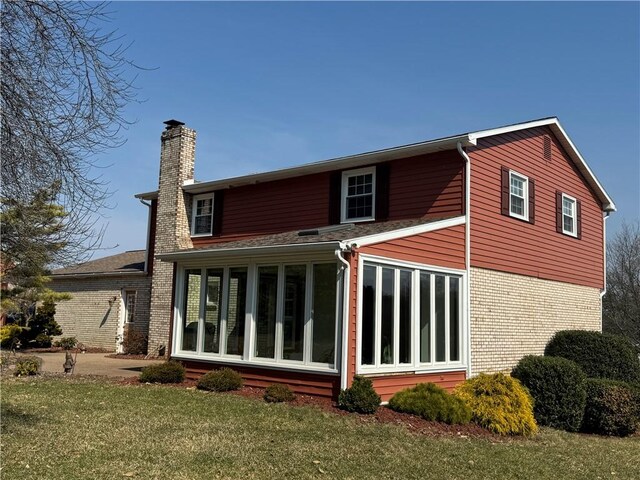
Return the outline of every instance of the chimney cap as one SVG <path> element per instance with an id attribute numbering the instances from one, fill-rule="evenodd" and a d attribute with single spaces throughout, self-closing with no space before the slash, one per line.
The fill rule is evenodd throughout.
<path id="1" fill-rule="evenodd" d="M 167 130 L 180 126 L 185 125 L 185 123 L 174 119 L 171 119 L 164 122 L 163 123 L 168 126 L 166 128 Z"/>

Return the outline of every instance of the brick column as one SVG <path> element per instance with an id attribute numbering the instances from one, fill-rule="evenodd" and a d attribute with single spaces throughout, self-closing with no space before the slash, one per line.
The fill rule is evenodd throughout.
<path id="1" fill-rule="evenodd" d="M 188 213 L 191 209 L 189 196 L 183 192 L 182 186 L 185 182 L 193 180 L 194 173 L 196 132 L 184 126 L 181 122 L 169 121 L 166 129 L 162 134 L 160 168 L 155 236 L 155 255 L 192 247 Z M 164 346 L 164 355 L 168 356 L 169 337 L 171 316 L 171 300 L 173 280 L 173 264 L 156 259 L 153 267 L 150 316 L 148 354 L 153 355 L 161 353 Z"/>

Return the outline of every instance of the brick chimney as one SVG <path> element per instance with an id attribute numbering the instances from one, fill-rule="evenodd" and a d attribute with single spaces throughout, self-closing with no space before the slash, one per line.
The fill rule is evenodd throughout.
<path id="1" fill-rule="evenodd" d="M 189 196 L 183 192 L 182 187 L 185 182 L 193 181 L 194 176 L 196 131 L 188 128 L 181 122 L 174 120 L 165 121 L 166 129 L 162 132 L 155 240 L 155 255 L 192 247 L 190 235 L 189 213 L 191 209 Z M 155 260 L 153 268 L 150 315 L 148 354 L 168 356 L 173 280 L 174 272 L 173 263 Z"/>

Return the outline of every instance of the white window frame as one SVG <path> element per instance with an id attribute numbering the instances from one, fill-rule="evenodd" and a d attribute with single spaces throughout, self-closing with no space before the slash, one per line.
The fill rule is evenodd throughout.
<path id="1" fill-rule="evenodd" d="M 342 172 L 341 201 L 341 223 L 354 223 L 375 220 L 376 190 L 376 168 L 375 166 L 369 167 L 346 171 Z M 350 177 L 361 175 L 366 175 L 371 173 L 372 177 L 372 212 L 371 216 L 354 218 L 347 218 L 348 181 Z"/>
<path id="2" fill-rule="evenodd" d="M 192 200 L 191 221 L 191 236 L 194 237 L 211 236 L 213 232 L 214 212 L 214 206 L 215 202 L 214 193 L 206 193 L 208 194 L 195 195 Z M 209 232 L 201 233 L 196 233 L 195 230 L 196 226 L 197 206 L 197 202 L 200 200 L 204 200 L 209 198 L 211 201 L 211 227 Z"/>
<path id="3" fill-rule="evenodd" d="M 311 362 L 311 352 L 312 337 L 311 299 L 313 288 L 313 265 L 323 263 L 335 263 L 335 256 L 310 260 L 307 258 L 297 260 L 281 258 L 248 262 L 237 262 L 221 264 L 211 263 L 186 264 L 180 265 L 177 271 L 172 342 L 172 357 L 204 361 L 212 361 L 229 364 L 265 367 L 286 370 L 300 370 L 333 373 L 338 373 L 341 348 L 341 333 L 342 317 L 341 304 L 343 279 L 336 262 L 336 314 L 334 360 L 333 364 Z M 258 293 L 257 276 L 259 266 L 277 266 L 279 287 L 284 285 L 284 269 L 285 265 L 306 265 L 306 280 L 303 361 L 281 359 L 284 292 L 283 288 L 278 288 L 275 346 L 275 359 L 254 356 L 256 328 L 257 298 Z M 233 268 L 247 268 L 247 290 L 243 355 L 226 354 L 226 324 L 228 312 L 228 291 L 229 271 Z M 204 315 L 203 306 L 206 301 L 206 270 L 213 268 L 222 268 L 224 277 L 220 324 L 220 331 L 225 333 L 220 338 L 219 353 L 204 352 L 202 338 Z M 200 299 L 200 313 L 196 351 L 182 351 L 182 305 L 184 301 L 184 280 L 185 270 L 200 269 L 202 277 Z"/>
<path id="4" fill-rule="evenodd" d="M 467 305 L 465 303 L 467 283 L 467 271 L 404 261 L 360 253 L 358 264 L 358 272 L 362 272 L 365 264 L 372 265 L 377 268 L 390 267 L 396 269 L 396 278 L 400 270 L 413 270 L 412 279 L 412 293 L 411 297 L 412 307 L 412 363 L 400 364 L 398 360 L 399 353 L 398 316 L 394 320 L 394 365 L 380 364 L 379 348 L 380 310 L 377 304 L 374 339 L 375 343 L 374 365 L 365 365 L 361 364 L 362 316 L 363 299 L 362 294 L 363 274 L 358 274 L 357 291 L 357 302 L 356 373 L 361 374 L 396 373 L 422 373 L 456 371 L 464 370 L 468 367 L 467 354 L 468 332 Z M 431 325 L 431 343 L 432 361 L 428 363 L 420 363 L 420 337 L 418 333 L 418 323 L 420 307 L 420 298 L 419 279 L 421 271 L 432 274 L 431 289 L 435 289 L 434 275 L 439 274 L 458 277 L 460 282 L 459 294 L 459 355 L 460 361 L 450 361 L 449 320 L 449 303 L 445 301 L 445 361 L 439 362 L 435 361 L 435 321 Z M 380 291 L 380 275 L 376 275 L 376 291 Z M 449 281 L 445 285 L 445 298 L 449 298 Z M 397 293 L 398 283 L 393 285 Z M 378 294 L 376 293 L 376 300 L 379 304 Z M 431 305 L 432 310 L 436 307 Z"/>
<path id="5" fill-rule="evenodd" d="M 509 170 L 509 216 L 520 219 L 525 221 L 529 221 L 529 179 L 528 177 L 513 170 Z M 523 210 L 524 214 L 522 215 L 514 212 L 512 208 L 512 202 L 511 181 L 513 177 L 515 177 L 523 182 Z"/>
<path id="6" fill-rule="evenodd" d="M 577 238 L 577 199 L 562 192 L 561 199 L 562 219 L 561 217 L 562 224 L 562 233 Z M 571 216 L 565 214 L 564 208 L 564 204 L 565 200 L 571 201 L 573 206 L 572 211 L 573 215 Z M 569 231 L 565 229 L 565 216 L 571 218 L 572 220 L 573 231 Z"/>
<path id="7" fill-rule="evenodd" d="M 137 294 L 137 290 L 131 289 L 125 289 L 123 298 L 124 308 L 124 324 L 130 324 L 135 323 L 135 318 L 137 299 L 138 295 Z M 132 321 L 129 321 L 129 306 L 128 301 L 130 296 L 134 297 L 132 317 Z"/>

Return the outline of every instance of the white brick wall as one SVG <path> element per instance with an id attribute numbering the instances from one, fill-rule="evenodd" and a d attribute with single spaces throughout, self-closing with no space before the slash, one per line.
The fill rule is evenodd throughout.
<path id="1" fill-rule="evenodd" d="M 600 289 L 477 268 L 471 268 L 471 355 L 472 376 L 481 372 L 493 372 L 510 369 L 526 354 L 542 354 L 548 341 L 556 331 L 568 329 L 601 330 Z"/>

